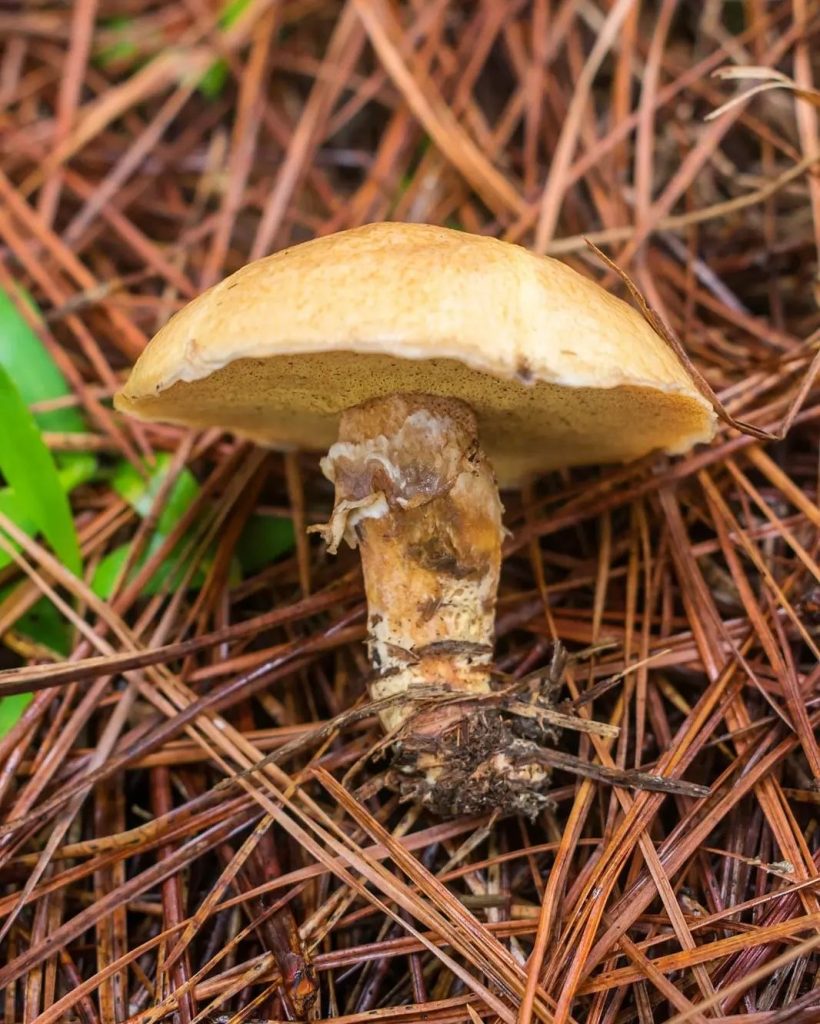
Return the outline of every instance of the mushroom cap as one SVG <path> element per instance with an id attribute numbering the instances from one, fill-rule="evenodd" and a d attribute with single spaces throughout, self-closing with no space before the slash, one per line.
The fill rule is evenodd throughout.
<path id="1" fill-rule="evenodd" d="M 571 465 L 628 461 L 658 448 L 674 455 L 714 436 L 715 415 L 674 353 L 637 311 L 559 261 L 535 256 L 521 247 L 490 238 L 423 224 L 377 223 L 312 240 L 252 262 L 190 302 L 157 333 L 138 360 L 114 405 L 138 418 L 201 427 L 219 426 L 271 447 L 323 450 L 335 441 L 340 412 L 371 398 L 399 392 L 451 396 L 467 402 L 478 416 L 482 443 L 502 483 L 510 484 L 535 471 Z"/>

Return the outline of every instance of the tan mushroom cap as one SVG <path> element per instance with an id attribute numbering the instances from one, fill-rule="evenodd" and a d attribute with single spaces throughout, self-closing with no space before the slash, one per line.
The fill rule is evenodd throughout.
<path id="1" fill-rule="evenodd" d="M 418 224 L 379 223 L 319 238 L 251 263 L 198 297 L 173 317 L 148 344 L 115 402 L 117 408 L 141 418 L 201 427 L 217 425 L 267 445 L 323 450 L 335 441 L 339 413 L 370 398 L 400 392 L 427 393 L 463 399 L 477 412 L 483 445 L 503 483 L 517 482 L 529 472 L 571 465 L 627 461 L 656 449 L 679 454 L 714 435 L 715 415 L 673 352 L 635 310 L 557 260 L 540 258 L 515 245 L 454 230 Z"/>

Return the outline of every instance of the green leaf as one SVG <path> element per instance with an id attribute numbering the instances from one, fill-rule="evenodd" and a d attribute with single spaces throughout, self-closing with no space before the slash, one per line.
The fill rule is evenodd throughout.
<path id="1" fill-rule="evenodd" d="M 47 598 L 42 598 L 17 620 L 14 626 L 16 632 L 62 656 L 67 656 L 70 650 L 71 629 L 69 625 L 59 612 Z M 0 737 L 4 735 L 14 726 L 33 697 L 29 692 L 0 698 Z M 12 591 L 14 587 L 8 587 L 0 592 L 0 602 Z"/>
<path id="2" fill-rule="evenodd" d="M 73 457 L 58 469 L 57 477 L 64 492 L 69 493 L 76 487 L 94 477 L 98 462 L 93 456 L 80 453 L 70 453 Z M 27 516 L 26 510 L 11 487 L 0 488 L 0 511 L 29 536 L 35 536 L 38 531 L 37 524 Z M 0 570 L 9 564 L 14 560 L 4 550 L 0 550 Z M 15 550 L 20 548 L 15 543 Z"/>
<path id="3" fill-rule="evenodd" d="M 70 652 L 72 627 L 62 614 L 45 596 L 38 601 L 23 615 L 17 621 L 14 627 L 16 631 L 56 653 L 66 658 Z"/>
<path id="4" fill-rule="evenodd" d="M 184 577 L 190 563 L 190 557 L 179 563 L 178 557 L 185 543 L 181 542 L 155 572 L 141 592 L 142 596 L 153 596 L 163 590 L 172 591 L 182 586 Z M 96 568 L 92 582 L 92 589 L 96 595 L 106 600 L 110 598 L 131 550 L 131 544 L 123 544 L 112 551 L 101 560 Z M 161 535 L 155 534 L 129 573 L 129 579 L 133 579 L 166 539 Z M 202 586 L 205 578 L 205 565 L 201 564 L 192 575 L 188 586 L 194 588 Z"/>
<path id="5" fill-rule="evenodd" d="M 295 542 L 293 523 L 290 519 L 255 514 L 249 518 L 236 547 L 236 554 L 244 572 L 248 574 L 256 572 L 270 564 L 277 558 L 293 549 Z"/>
<path id="6" fill-rule="evenodd" d="M 200 92 L 207 100 L 216 100 L 222 92 L 229 76 L 229 67 L 226 61 L 221 58 L 211 64 L 198 81 L 198 88 Z"/>
<path id="7" fill-rule="evenodd" d="M 37 532 L 37 525 L 35 521 L 27 516 L 26 507 L 21 503 L 13 489 L 7 487 L 0 489 L 0 513 L 10 520 L 29 536 L 34 536 Z M 0 569 L 14 561 L 4 550 L 0 549 Z M 8 538 L 10 542 L 14 544 L 15 550 L 19 550 L 18 546 Z"/>
<path id="8" fill-rule="evenodd" d="M 98 463 L 96 457 L 89 453 L 77 452 L 61 453 L 62 458 L 58 460 L 58 476 L 64 492 L 69 493 L 80 485 L 93 479 L 97 474 Z"/>
<path id="9" fill-rule="evenodd" d="M 0 289 L 0 366 L 5 368 L 27 406 L 37 403 L 72 395 L 72 390 L 45 346 L 7 293 Z M 93 478 L 98 464 L 95 455 L 79 452 L 60 452 L 53 455 L 60 472 L 63 489 L 68 492 L 81 483 Z M 83 432 L 86 428 L 86 420 L 79 408 L 67 407 L 44 412 L 34 412 L 34 419 L 41 431 L 60 433 Z M 39 317 L 39 311 L 28 293 L 21 288 L 17 290 L 21 299 Z M 4 556 L 0 555 L 0 564 L 5 564 Z"/>
<path id="10" fill-rule="evenodd" d="M 233 26 L 239 19 L 250 4 L 250 0 L 228 0 L 228 2 L 224 5 L 219 17 L 218 22 L 220 28 L 225 30 Z"/>
<path id="11" fill-rule="evenodd" d="M 0 367 L 11 381 L 20 401 L 2 402 L 3 414 L 0 419 L 0 447 L 19 436 L 35 436 L 34 447 L 40 449 L 31 468 L 31 477 L 22 488 L 0 487 L 0 511 L 30 536 L 43 532 L 69 567 L 79 572 L 79 552 L 66 498 L 57 495 L 54 485 L 55 461 L 58 490 L 66 494 L 93 477 L 97 468 L 97 459 L 92 454 L 77 452 L 59 453 L 54 460 L 39 438 L 38 430 L 66 433 L 83 431 L 86 427 L 85 419 L 79 408 L 73 407 L 31 414 L 27 407 L 34 403 L 63 397 L 72 393 L 67 381 L 38 335 L 6 292 L 0 289 Z M 70 650 L 71 627 L 50 602 L 43 597 L 14 624 L 18 633 L 64 657 Z M 4 735 L 17 721 L 32 698 L 29 693 L 0 698 L 0 735 Z M 0 469 L 9 481 L 20 470 L 8 470 L 7 461 L 0 453 Z M 21 287 L 19 297 L 39 316 L 39 312 L 30 296 Z M 48 530 L 42 525 L 43 505 L 48 511 L 47 519 L 57 521 Z M 0 569 L 9 564 L 13 559 L 4 551 L 0 551 Z M 20 414 L 20 402 L 25 408 L 26 418 Z"/>
<path id="12" fill-rule="evenodd" d="M 123 460 L 115 466 L 110 485 L 143 519 L 148 515 L 171 469 L 172 457 L 166 453 L 158 453 L 153 464 L 145 463 L 149 478 L 143 478 L 131 464 Z M 176 478 L 158 520 L 155 533 L 128 576 L 133 579 L 149 558 L 154 554 L 188 509 L 199 493 L 199 486 L 191 471 L 184 467 Z M 157 570 L 141 592 L 149 597 L 166 588 L 180 587 L 190 562 L 190 557 L 180 563 L 179 557 L 187 542 L 184 537 Z M 131 545 L 126 543 L 107 554 L 98 564 L 91 586 L 100 597 L 107 598 L 112 594 L 116 583 L 129 556 Z M 201 565 L 192 575 L 190 586 L 201 586 L 204 579 L 204 569 Z"/>
<path id="13" fill-rule="evenodd" d="M 70 507 L 51 454 L 43 442 L 35 421 L 5 368 L 0 367 L 0 470 L 14 493 L 19 515 L 36 526 L 49 542 L 57 555 L 72 572 L 79 574 L 81 570 L 81 556 Z"/>
<path id="14" fill-rule="evenodd" d="M 166 453 L 158 453 L 153 465 L 144 463 L 149 474 L 146 481 L 131 464 L 123 460 L 115 467 L 111 482 L 112 487 L 143 518 L 148 515 L 171 467 L 172 457 Z M 156 527 L 158 534 L 169 534 L 199 493 L 199 485 L 190 470 L 183 468 L 172 487 Z"/>
<path id="15" fill-rule="evenodd" d="M 133 38 L 133 19 L 123 14 L 110 19 L 101 26 L 101 31 L 105 31 L 111 41 L 97 50 L 94 56 L 95 63 L 102 68 L 132 60 L 138 53 L 138 48 Z"/>
<path id="16" fill-rule="evenodd" d="M 67 381 L 38 336 L 20 312 L 8 294 L 0 288 L 0 364 L 12 379 L 26 405 L 66 396 L 72 393 Z M 41 430 L 52 432 L 80 432 L 86 429 L 85 419 L 78 408 L 67 408 L 34 414 L 35 421 Z M 30 297 L 21 288 L 20 297 L 37 313 L 36 307 Z"/>
<path id="17" fill-rule="evenodd" d="M 198 87 L 203 96 L 208 99 L 213 100 L 219 96 L 224 88 L 229 75 L 229 64 L 221 57 L 208 68 L 199 80 Z M 220 29 L 225 30 L 233 26 L 239 19 L 249 5 L 250 0 L 228 0 L 222 9 L 217 22 Z"/>
<path id="18" fill-rule="evenodd" d="M 9 732 L 19 719 L 26 707 L 31 703 L 32 693 L 22 693 L 20 694 L 6 696 L 0 699 L 0 736 L 4 736 Z"/>

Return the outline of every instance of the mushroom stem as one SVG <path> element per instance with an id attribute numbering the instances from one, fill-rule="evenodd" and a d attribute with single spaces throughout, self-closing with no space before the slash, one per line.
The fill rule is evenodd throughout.
<path id="1" fill-rule="evenodd" d="M 368 650 L 374 673 L 369 687 L 372 699 L 409 695 L 380 713 L 385 730 L 395 738 L 398 752 L 393 779 L 405 796 L 419 799 L 443 814 L 490 807 L 502 796 L 495 777 L 500 769 L 509 784 L 510 765 L 492 762 L 499 743 L 487 743 L 486 716 L 480 713 L 482 740 L 471 745 L 468 734 L 475 725 L 476 697 L 490 693 L 489 666 L 493 656 L 494 620 L 503 538 L 502 507 L 492 469 L 479 446 L 476 419 L 470 407 L 455 399 L 399 393 L 348 409 L 341 418 L 339 438 L 322 461 L 323 474 L 335 484 L 335 507 L 329 523 L 321 529 L 332 553 L 343 539 L 360 549 L 368 604 Z M 423 686 L 466 699 L 425 703 L 414 698 L 410 688 Z M 468 795 L 457 792 L 477 773 L 482 779 Z M 532 788 L 531 770 L 526 771 L 525 787 Z M 452 771 L 454 756 L 462 767 Z"/>
<path id="2" fill-rule="evenodd" d="M 395 395 L 346 410 L 340 421 L 339 439 L 322 462 L 322 471 L 335 485 L 335 508 L 330 522 L 324 529 L 330 551 L 334 553 L 341 539 L 360 549 L 368 604 L 368 651 L 375 674 L 370 690 L 374 700 L 402 693 L 417 684 L 468 693 L 489 693 L 488 666 L 493 654 L 494 616 L 501 556 L 502 509 L 493 473 L 478 445 L 476 420 L 470 408 L 458 400 L 414 395 Z M 388 708 L 382 714 L 384 729 L 393 734 L 414 714 L 411 701 Z"/>

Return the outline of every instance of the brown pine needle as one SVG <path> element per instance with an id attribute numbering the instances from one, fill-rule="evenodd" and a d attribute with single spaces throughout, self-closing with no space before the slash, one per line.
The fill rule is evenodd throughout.
<path id="1" fill-rule="evenodd" d="M 479 4 L 369 0 L 78 0 L 73 4 L 11 4 L 0 10 L 0 360 L 27 401 L 67 492 L 84 567 L 70 573 L 0 475 L 0 900 L 0 1016 L 22 1024 L 259 1024 L 289 1020 L 350 1024 L 649 1024 L 805 1024 L 818 1018 L 820 698 L 820 150 L 817 10 L 810 0 L 696 4 L 618 0 L 500 0 Z M 501 815 L 440 821 L 387 788 L 393 742 L 378 727 L 385 702 L 367 702 L 366 601 L 356 559 L 331 559 L 307 527 L 326 520 L 331 496 L 313 453 L 270 454 L 225 435 L 123 419 L 110 400 L 148 338 L 191 298 L 255 256 L 373 219 L 425 221 L 513 241 L 563 259 L 634 304 L 665 340 L 719 416 L 718 438 L 686 456 L 552 473 L 504 496 L 507 538 L 498 612 L 494 692 L 472 703 L 514 719 L 523 752 L 553 772 L 550 804 L 531 822 Z M 458 698 L 422 684 L 408 698 L 434 710 Z"/>

